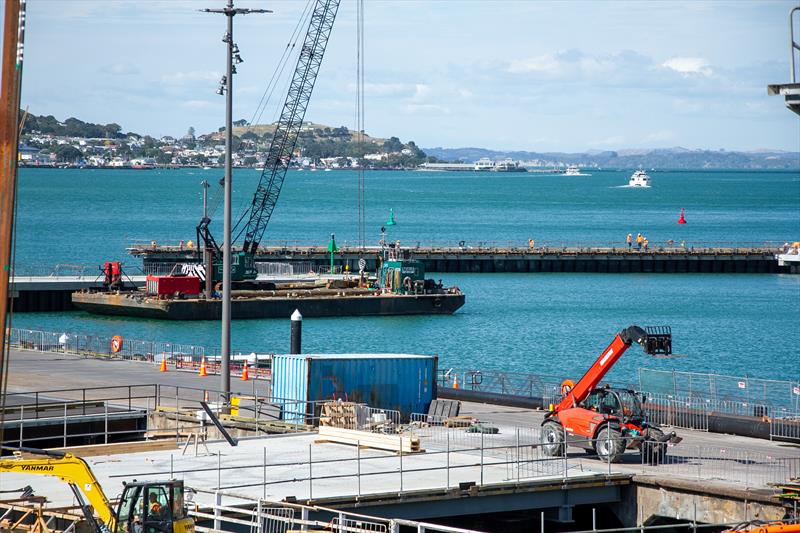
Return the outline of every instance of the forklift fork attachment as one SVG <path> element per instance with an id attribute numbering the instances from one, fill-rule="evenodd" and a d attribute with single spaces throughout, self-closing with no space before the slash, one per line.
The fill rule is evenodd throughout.
<path id="1" fill-rule="evenodd" d="M 645 352 L 650 355 L 672 355 L 672 339 L 670 326 L 647 326 L 645 329 L 647 335 L 642 346 Z"/>

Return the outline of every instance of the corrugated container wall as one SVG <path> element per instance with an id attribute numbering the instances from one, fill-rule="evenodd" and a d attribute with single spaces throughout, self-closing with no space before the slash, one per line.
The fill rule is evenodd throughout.
<path id="1" fill-rule="evenodd" d="M 408 419 L 411 413 L 426 413 L 431 402 L 436 396 L 436 375 L 438 359 L 434 356 L 399 354 L 287 354 L 273 356 L 272 369 L 272 396 L 279 403 L 285 403 L 283 419 L 297 418 L 290 415 L 304 409 L 296 405 L 292 408 L 287 400 L 298 402 L 320 401 L 338 399 L 366 404 L 371 407 L 400 411 L 404 419 Z"/>

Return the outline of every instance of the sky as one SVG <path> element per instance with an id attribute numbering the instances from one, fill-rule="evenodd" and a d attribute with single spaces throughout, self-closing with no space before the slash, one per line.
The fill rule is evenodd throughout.
<path id="1" fill-rule="evenodd" d="M 629 148 L 680 147 L 737 150 L 778 149 L 800 151 L 800 118 L 785 107 L 780 97 L 767 95 L 766 84 L 789 82 L 789 11 L 798 1 L 646 1 L 624 2 L 440 0 L 365 0 L 365 129 L 370 135 L 413 140 L 422 147 L 481 147 L 495 149 L 574 152 Z M 121 125 L 123 130 L 153 135 L 183 135 L 191 125 L 198 133 L 214 131 L 224 123 L 224 98 L 214 94 L 225 66 L 224 16 L 198 12 L 202 7 L 222 8 L 224 0 L 85 0 L 29 0 L 22 100 L 32 113 Z M 244 59 L 234 80 L 234 119 L 251 119 L 307 2 L 303 0 L 241 0 L 236 6 L 271 9 L 274 13 L 236 17 L 235 38 Z M 355 128 L 356 0 L 343 0 L 306 117 L 316 123 Z M 260 121 L 272 122 L 283 99 L 292 60 Z"/>

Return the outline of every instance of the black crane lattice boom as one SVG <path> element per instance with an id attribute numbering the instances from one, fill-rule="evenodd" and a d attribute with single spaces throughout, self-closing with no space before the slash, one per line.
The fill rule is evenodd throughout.
<path id="1" fill-rule="evenodd" d="M 286 99 L 281 113 L 249 212 L 242 250 L 246 253 L 255 254 L 276 205 L 297 140 L 338 9 L 341 0 L 317 0 L 309 22 L 309 26 L 288 91 Z"/>

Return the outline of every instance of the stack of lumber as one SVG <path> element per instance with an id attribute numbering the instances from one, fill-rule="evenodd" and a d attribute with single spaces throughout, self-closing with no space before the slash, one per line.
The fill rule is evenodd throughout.
<path id="1" fill-rule="evenodd" d="M 342 402 L 332 401 L 323 403 L 320 418 L 320 426 L 329 426 L 339 428 L 347 428 L 354 429 L 359 427 L 358 421 L 359 409 L 362 405 L 352 402 Z"/>
<path id="2" fill-rule="evenodd" d="M 375 433 L 322 425 L 319 428 L 319 442 L 330 442 L 354 445 L 377 449 L 406 453 L 416 453 L 425 451 L 420 448 L 420 442 L 418 437 L 410 435 L 406 436 L 402 435 Z"/>

